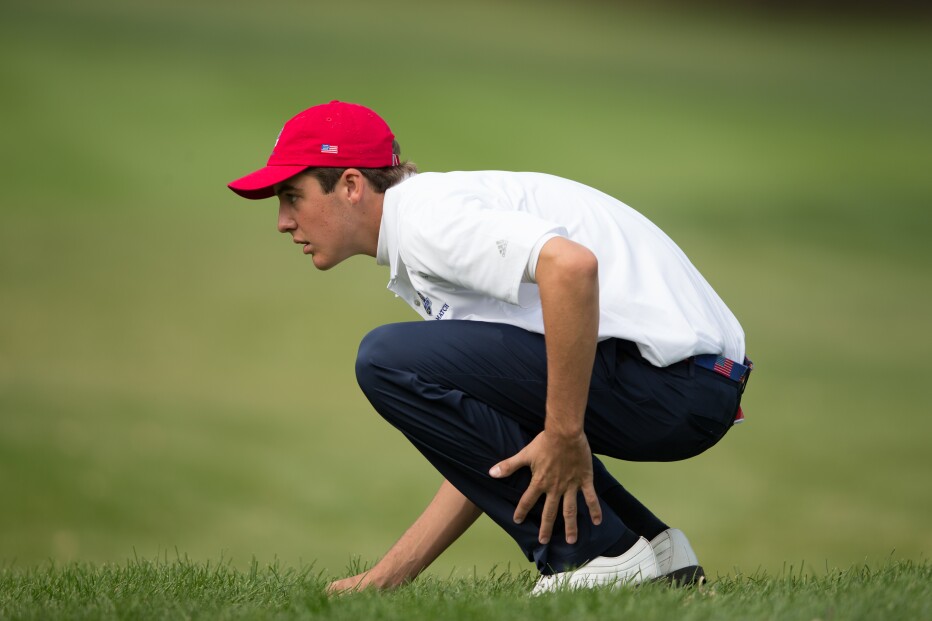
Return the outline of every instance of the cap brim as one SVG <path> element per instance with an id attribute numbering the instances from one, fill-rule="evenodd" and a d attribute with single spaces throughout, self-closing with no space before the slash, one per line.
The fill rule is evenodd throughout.
<path id="1" fill-rule="evenodd" d="M 231 190 L 242 197 L 253 200 L 269 198 L 275 195 L 274 186 L 304 171 L 309 166 L 303 165 L 283 165 L 279 166 L 267 166 L 228 184 Z"/>

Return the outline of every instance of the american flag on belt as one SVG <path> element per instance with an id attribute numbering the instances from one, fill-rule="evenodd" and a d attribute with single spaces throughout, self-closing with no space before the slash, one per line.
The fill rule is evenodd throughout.
<path id="1" fill-rule="evenodd" d="M 322 144 L 320 153 L 329 153 L 338 154 L 338 146 L 336 145 Z"/>
<path id="2" fill-rule="evenodd" d="M 730 377 L 733 367 L 733 361 L 722 356 L 718 356 L 714 364 L 714 370 L 720 374 Z"/>

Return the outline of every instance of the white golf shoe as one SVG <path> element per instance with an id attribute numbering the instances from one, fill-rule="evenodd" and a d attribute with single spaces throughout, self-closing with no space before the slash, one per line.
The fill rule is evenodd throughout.
<path id="1" fill-rule="evenodd" d="M 530 594 L 534 596 L 549 592 L 606 586 L 617 587 L 637 584 L 659 578 L 656 556 L 649 542 L 642 536 L 634 546 L 620 556 L 614 557 L 598 557 L 575 570 L 540 577 Z"/>
<path id="2" fill-rule="evenodd" d="M 700 584 L 705 580 L 704 572 L 684 533 L 680 530 L 671 528 L 666 530 L 652 540 L 650 544 L 657 558 L 659 578 L 681 585 Z"/>

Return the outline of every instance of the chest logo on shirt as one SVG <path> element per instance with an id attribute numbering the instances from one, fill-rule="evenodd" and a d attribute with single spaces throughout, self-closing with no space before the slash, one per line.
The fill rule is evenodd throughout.
<path id="1" fill-rule="evenodd" d="M 416 292 L 421 301 L 425 311 L 429 317 L 432 315 L 432 304 L 430 299 L 419 292 Z"/>
<path id="2" fill-rule="evenodd" d="M 502 257 L 505 257 L 508 245 L 508 241 L 505 239 L 501 239 L 496 242 L 498 250 Z"/>

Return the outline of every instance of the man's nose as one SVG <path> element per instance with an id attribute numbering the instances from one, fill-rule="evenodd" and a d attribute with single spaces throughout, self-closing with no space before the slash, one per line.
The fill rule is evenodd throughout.
<path id="1" fill-rule="evenodd" d="M 277 228 L 280 233 L 286 233 L 296 228 L 296 224 L 293 218 L 289 215 L 284 207 L 280 207 L 278 214 Z"/>

